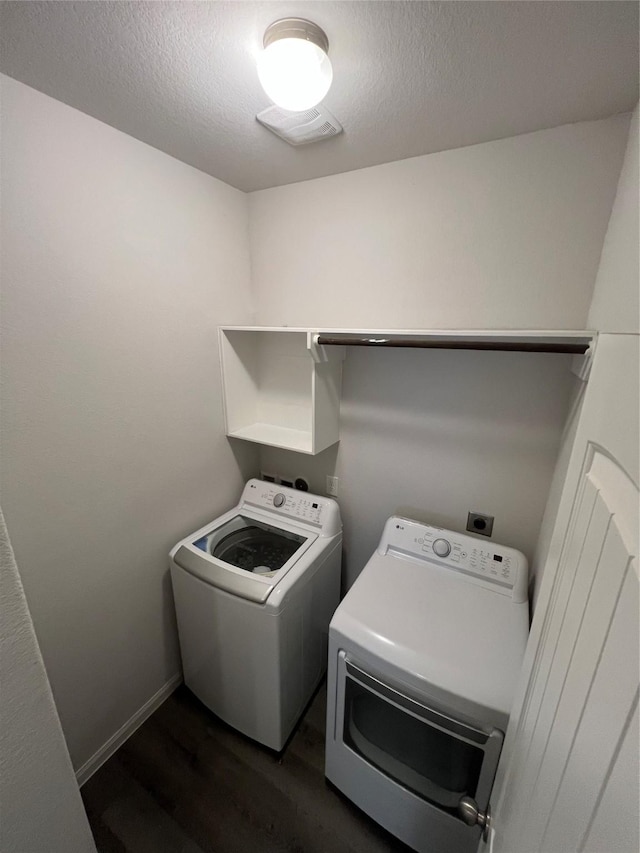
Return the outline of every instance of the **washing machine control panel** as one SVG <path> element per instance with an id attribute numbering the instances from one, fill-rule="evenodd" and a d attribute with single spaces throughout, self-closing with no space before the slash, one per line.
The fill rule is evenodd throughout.
<path id="1" fill-rule="evenodd" d="M 393 517 L 387 521 L 378 551 L 382 553 L 393 550 L 442 565 L 491 582 L 520 596 L 526 595 L 528 568 L 527 561 L 522 553 L 509 547 L 479 540 L 467 535 L 427 525 L 408 519 Z"/>
<path id="2" fill-rule="evenodd" d="M 310 522 L 320 525 L 322 517 L 322 506 L 315 497 L 308 497 L 307 493 L 302 493 L 299 495 L 290 495 L 276 491 L 274 495 L 272 490 L 265 490 L 267 504 L 271 503 L 273 507 L 280 510 L 288 516 Z"/>
<path id="3" fill-rule="evenodd" d="M 322 528 L 323 535 L 333 535 L 341 529 L 340 515 L 338 505 L 334 500 L 309 493 L 258 480 L 251 480 L 247 485 L 243 494 L 243 499 L 260 508 L 306 523 Z"/>

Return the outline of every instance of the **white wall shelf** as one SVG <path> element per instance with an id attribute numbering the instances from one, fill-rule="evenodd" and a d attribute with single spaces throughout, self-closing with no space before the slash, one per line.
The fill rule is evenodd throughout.
<path id="1" fill-rule="evenodd" d="M 339 412 L 343 350 L 339 347 L 320 352 L 314 347 L 310 330 L 266 327 L 220 327 L 220 340 L 226 434 L 231 437 L 314 455 L 339 441 Z"/>
<path id="2" fill-rule="evenodd" d="M 352 346 L 470 349 L 556 353 L 572 353 L 589 363 L 597 333 L 586 330 L 390 330 L 318 329 L 247 326 L 226 326 L 220 328 L 220 340 L 226 435 L 232 437 L 313 455 L 339 441 L 339 411 L 341 384 L 341 368 L 345 347 Z M 582 364 L 579 369 L 585 375 L 589 372 Z"/>

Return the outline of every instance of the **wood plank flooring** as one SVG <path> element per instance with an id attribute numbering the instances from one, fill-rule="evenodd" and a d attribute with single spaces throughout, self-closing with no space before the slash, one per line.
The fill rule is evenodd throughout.
<path id="1" fill-rule="evenodd" d="M 382 829 L 327 783 L 324 777 L 324 739 L 326 688 L 321 686 L 284 751 L 277 755 L 224 725 L 182 685 L 82 788 L 82 794 L 99 853 L 294 853 L 410 853 L 409 849 Z"/>

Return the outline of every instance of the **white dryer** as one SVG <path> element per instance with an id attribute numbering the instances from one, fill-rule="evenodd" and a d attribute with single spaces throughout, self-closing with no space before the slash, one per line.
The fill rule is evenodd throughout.
<path id="1" fill-rule="evenodd" d="M 179 542 L 170 552 L 170 569 L 174 594 L 185 683 L 200 700 L 226 722 L 257 741 L 280 751 L 326 669 L 328 624 L 339 601 L 341 560 L 342 527 L 338 504 L 330 499 L 253 479 L 246 483 L 238 506 Z"/>
<path id="2" fill-rule="evenodd" d="M 335 613 L 330 625 L 326 757 L 326 776 L 366 813 L 420 853 L 470 853 L 477 849 L 481 830 L 464 822 L 459 800 L 471 797 L 482 813 L 487 807 L 528 636 L 527 561 L 519 551 L 395 516 L 387 520 L 380 544 Z"/>

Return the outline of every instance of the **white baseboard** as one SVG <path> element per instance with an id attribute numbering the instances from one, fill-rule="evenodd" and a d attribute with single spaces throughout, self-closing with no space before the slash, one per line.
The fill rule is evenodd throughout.
<path id="1" fill-rule="evenodd" d="M 80 788 L 116 751 L 174 691 L 182 681 L 182 674 L 178 673 L 173 676 L 137 711 L 132 716 L 125 724 L 76 771 L 76 778 Z"/>

